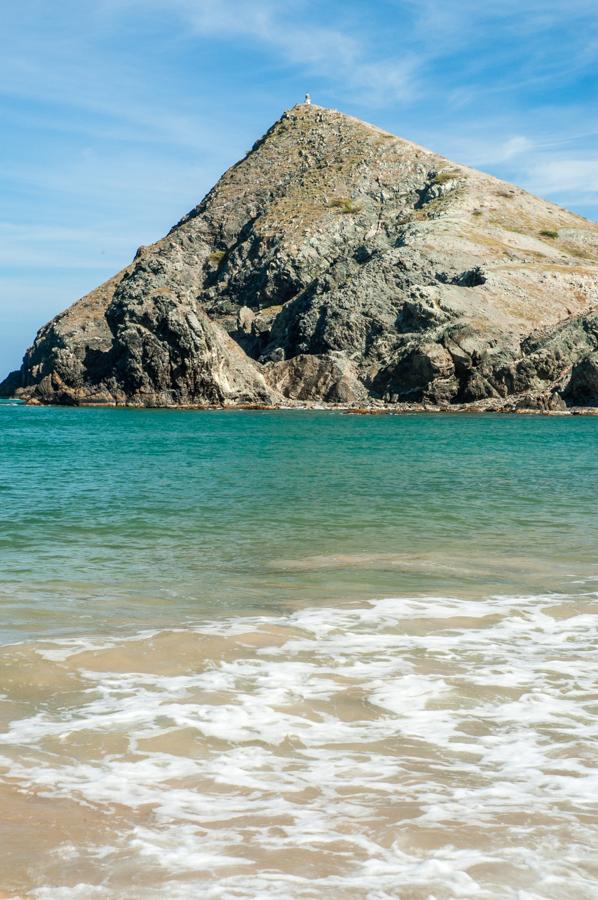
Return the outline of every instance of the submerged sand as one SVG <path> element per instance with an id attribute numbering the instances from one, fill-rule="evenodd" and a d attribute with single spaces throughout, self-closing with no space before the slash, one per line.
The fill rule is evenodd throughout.
<path id="1" fill-rule="evenodd" d="M 343 606 L 310 607 L 272 616 L 228 616 L 186 628 L 143 632 L 120 639 L 69 639 L 23 643 L 1 649 L 5 694 L 1 703 L 0 780 L 3 841 L 0 884 L 8 897 L 57 898 L 378 898 L 595 898 L 598 776 L 595 766 L 595 669 L 592 665 L 598 593 L 487 598 L 404 597 Z"/>

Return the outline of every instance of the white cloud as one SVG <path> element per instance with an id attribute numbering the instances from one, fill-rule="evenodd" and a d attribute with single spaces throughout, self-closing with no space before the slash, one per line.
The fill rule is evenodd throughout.
<path id="1" fill-rule="evenodd" d="M 340 95 L 351 93 L 354 98 L 377 105 L 412 100 L 417 92 L 417 71 L 423 61 L 405 50 L 390 58 L 378 58 L 376 48 L 340 27 L 331 28 L 314 21 L 314 7 L 309 8 L 303 3 L 283 3 L 266 0 L 152 0 L 105 0 L 105 7 L 114 11 L 118 9 L 160 10 L 178 13 L 194 34 L 229 39 L 242 38 L 258 42 L 276 54 L 283 63 L 302 67 L 308 77 L 310 73 L 329 80 Z"/>
<path id="2" fill-rule="evenodd" d="M 460 162 L 465 158 L 470 165 L 490 167 L 527 156 L 533 149 L 536 143 L 524 135 L 514 135 L 507 138 L 501 137 L 468 140 L 467 145 L 459 156 Z"/>
<path id="3" fill-rule="evenodd" d="M 497 155 L 497 160 L 501 161 L 511 159 L 522 154 L 527 153 L 532 149 L 534 145 L 528 138 L 519 135 L 508 139 L 504 142 Z"/>
<path id="4" fill-rule="evenodd" d="M 563 158 L 556 158 L 536 159 L 530 172 L 529 178 L 534 190 L 539 193 L 550 196 L 561 193 L 578 193 L 585 196 L 593 194 L 598 198 L 598 155 L 589 159 Z"/>

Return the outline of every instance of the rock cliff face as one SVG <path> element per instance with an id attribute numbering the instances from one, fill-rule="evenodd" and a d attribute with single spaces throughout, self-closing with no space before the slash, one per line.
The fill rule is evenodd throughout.
<path id="1" fill-rule="evenodd" d="M 158 243 L 140 249 L 131 265 L 41 328 L 20 369 L 0 384 L 0 392 L 43 403 L 98 403 L 160 406 L 270 404 L 316 401 L 345 404 L 405 403 L 505 405 L 558 408 L 568 404 L 598 404 L 598 225 L 492 177 L 454 163 L 420 147 L 336 111 L 301 104 L 283 115 L 242 161 L 228 170 L 209 194 Z"/>

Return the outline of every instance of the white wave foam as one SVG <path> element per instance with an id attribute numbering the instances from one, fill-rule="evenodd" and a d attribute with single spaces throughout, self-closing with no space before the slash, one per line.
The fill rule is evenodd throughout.
<path id="1" fill-rule="evenodd" d="M 166 633 L 148 632 L 125 641 L 44 642 L 38 652 L 48 665 L 74 668 L 86 687 L 72 702 L 13 720 L 3 739 L 2 769 L 24 789 L 86 805 L 97 813 L 114 816 L 114 834 L 91 866 L 99 879 L 82 885 L 75 872 L 94 851 L 81 845 L 74 863 L 64 862 L 64 883 L 37 888 L 36 898 L 119 897 L 372 897 L 420 897 L 597 898 L 591 872 L 598 780 L 595 764 L 595 672 L 590 663 L 594 639 L 596 593 L 581 596 L 495 597 L 482 600 L 439 598 L 384 599 L 358 608 L 315 608 L 283 616 L 236 618 Z M 182 675 L 174 658 L 170 674 L 162 657 L 154 671 L 116 671 L 109 663 L 143 649 L 158 659 L 160 638 L 167 635 L 170 648 L 185 640 L 187 666 Z M 150 879 L 142 888 L 98 883 L 123 867 L 123 860 Z M 102 751 L 103 740 L 123 738 L 127 749 Z M 79 750 L 91 735 L 101 749 Z M 194 657 L 187 641 L 197 638 Z"/>

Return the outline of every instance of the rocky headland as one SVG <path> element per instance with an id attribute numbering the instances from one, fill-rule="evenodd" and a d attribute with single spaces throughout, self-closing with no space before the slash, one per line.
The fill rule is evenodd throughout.
<path id="1" fill-rule="evenodd" d="M 173 407 L 339 405 L 357 410 L 406 408 L 555 411 L 598 406 L 598 225 L 493 177 L 455 163 L 414 144 L 336 111 L 302 104 L 286 112 L 241 161 L 226 172 L 209 194 L 157 243 L 140 248 L 129 266 L 40 329 L 20 368 L 0 384 L 0 396 L 17 396 L 31 403 L 84 405 L 95 404 Z"/>

